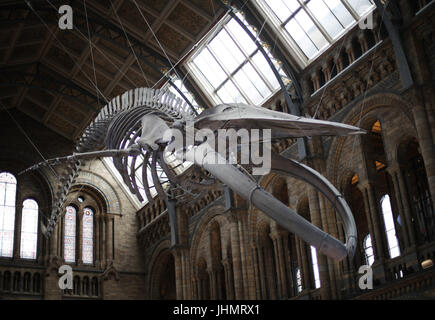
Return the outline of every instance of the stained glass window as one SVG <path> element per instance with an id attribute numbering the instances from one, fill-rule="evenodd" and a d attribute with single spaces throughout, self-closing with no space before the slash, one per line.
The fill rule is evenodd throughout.
<path id="1" fill-rule="evenodd" d="M 374 260 L 374 256 L 371 238 L 370 234 L 369 234 L 364 238 L 363 245 L 364 251 L 367 265 L 371 266 L 373 264 Z"/>
<path id="2" fill-rule="evenodd" d="M 64 227 L 64 258 L 66 262 L 75 262 L 76 254 L 75 256 L 76 248 L 76 211 L 75 207 L 71 206 L 67 206 L 65 215 L 64 220 L 65 220 Z"/>
<path id="3" fill-rule="evenodd" d="M 93 218 L 94 214 L 93 210 L 89 208 L 85 208 L 83 216 L 83 233 L 82 237 L 83 241 L 82 242 L 83 246 L 82 251 L 82 257 L 83 263 L 92 264 L 93 262 Z"/>
<path id="4" fill-rule="evenodd" d="M 320 288 L 321 285 L 320 278 L 318 263 L 317 256 L 317 252 L 315 247 L 311 246 L 311 253 L 313 272 L 314 276 L 314 280 L 315 288 Z"/>
<path id="5" fill-rule="evenodd" d="M 343 34 L 358 20 L 362 19 L 368 12 L 374 8 L 373 0 L 291 0 L 287 1 L 283 0 L 255 0 L 260 8 L 272 17 L 272 22 L 281 30 L 285 33 L 285 40 L 289 35 L 294 44 L 289 41 L 291 45 L 295 44 L 305 56 L 309 60 L 325 49 Z"/>
<path id="6" fill-rule="evenodd" d="M 38 205 L 36 201 L 32 199 L 27 199 L 23 202 L 22 217 L 21 230 L 20 257 L 26 259 L 36 259 L 37 249 L 38 220 Z"/>
<path id="7" fill-rule="evenodd" d="M 246 103 L 258 105 L 267 99 L 279 88 L 279 84 L 271 68 L 253 40 L 237 21 L 233 18 L 226 17 L 215 33 L 193 56 L 187 65 L 193 75 L 206 91 L 213 102 L 217 104 L 224 103 Z M 269 52 L 265 49 L 275 66 L 283 77 L 286 77 L 279 64 Z M 237 14 L 238 18 L 255 34 L 256 31 L 249 26 L 241 14 Z"/>
<path id="8" fill-rule="evenodd" d="M 400 249 L 396 233 L 393 216 L 391 204 L 389 194 L 383 196 L 380 202 L 384 221 L 385 229 L 387 236 L 388 246 L 389 250 L 390 258 L 394 258 L 400 255 Z"/>
<path id="9" fill-rule="evenodd" d="M 16 194 L 17 182 L 15 177 L 11 174 L 3 171 L 0 175 L 0 256 L 5 257 L 12 257 L 13 255 L 14 225 L 15 227 L 15 208 Z"/>

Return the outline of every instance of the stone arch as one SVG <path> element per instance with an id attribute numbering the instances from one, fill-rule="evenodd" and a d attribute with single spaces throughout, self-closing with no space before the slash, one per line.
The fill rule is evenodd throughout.
<path id="1" fill-rule="evenodd" d="M 261 281 L 260 285 L 262 297 L 264 299 L 276 299 L 278 296 L 277 275 L 277 263 L 276 259 L 274 246 L 273 241 L 270 236 L 271 230 L 271 223 L 265 222 L 267 221 L 263 221 L 258 225 L 257 242 L 257 250 L 258 257 L 259 271 L 262 276 L 260 277 Z"/>
<path id="2" fill-rule="evenodd" d="M 358 185 L 359 181 L 359 175 L 355 172 L 350 170 L 341 176 L 340 181 L 340 189 L 353 214 L 357 228 L 358 242 L 354 258 L 348 260 L 350 265 L 357 269 L 361 265 L 366 263 L 363 249 L 363 241 L 369 232 L 369 221 L 367 220 L 366 209 L 367 211 L 363 193 Z"/>
<path id="3" fill-rule="evenodd" d="M 86 170 L 82 170 L 77 178 L 74 186 L 81 185 L 90 187 L 98 192 L 104 200 L 107 206 L 107 213 L 114 214 L 122 214 L 122 208 L 120 199 L 118 193 L 110 183 L 104 178 L 100 175 Z"/>
<path id="4" fill-rule="evenodd" d="M 213 219 L 210 223 L 210 233 L 209 231 L 210 244 L 211 260 L 212 264 L 211 266 L 213 270 L 216 274 L 216 299 L 227 299 L 227 289 L 225 281 L 224 267 L 222 263 L 224 255 L 224 247 L 226 251 L 226 248 L 222 240 L 222 230 L 219 223 L 217 219 Z"/>
<path id="5" fill-rule="evenodd" d="M 287 206 L 289 205 L 289 196 L 288 191 L 287 180 L 285 176 L 279 175 L 275 175 L 275 176 L 272 180 L 271 185 L 272 183 L 272 192 L 273 196 Z"/>
<path id="6" fill-rule="evenodd" d="M 379 93 L 371 96 L 364 100 L 357 103 L 341 122 L 347 124 L 357 126 L 362 123 L 365 126 L 375 118 L 382 121 L 381 116 L 374 111 L 383 108 L 393 108 L 409 119 L 409 123 L 414 127 L 413 117 L 407 111 L 409 108 L 409 103 L 396 94 L 392 93 Z M 340 167 L 343 167 L 340 160 L 345 143 L 350 139 L 361 139 L 361 137 L 335 137 L 333 140 L 327 156 L 327 176 L 334 185 L 338 185 L 340 173 Z M 345 169 L 351 169 L 346 167 Z"/>
<path id="7" fill-rule="evenodd" d="M 155 248 L 151 258 L 151 263 L 149 264 L 148 281 L 149 299 L 176 299 L 175 263 L 175 259 L 170 249 L 170 240 L 164 240 Z"/>
<path id="8" fill-rule="evenodd" d="M 302 216 L 309 221 L 311 221 L 311 219 L 309 209 L 309 202 L 308 197 L 307 195 L 303 195 L 302 197 L 298 199 L 297 210 L 298 213 Z"/>
<path id="9" fill-rule="evenodd" d="M 202 217 L 195 227 L 195 229 L 193 232 L 193 236 L 191 242 L 191 248 L 190 250 L 193 264 L 197 263 L 197 259 L 199 258 L 198 253 L 201 239 L 205 233 L 209 231 L 207 227 L 208 227 L 210 222 L 216 217 L 222 214 L 226 209 L 221 205 L 211 207 Z M 220 218 L 216 220 L 222 230 L 225 224 L 223 219 L 221 219 L 225 217 Z"/>
<path id="10" fill-rule="evenodd" d="M 411 143 L 415 141 L 418 145 L 419 149 L 420 147 L 420 143 L 419 143 L 417 135 L 411 134 L 408 132 L 404 132 L 394 141 L 395 149 L 394 147 L 393 159 L 398 162 L 400 158 L 400 153 L 403 149 L 404 145 L 407 144 Z"/>
<path id="11" fill-rule="evenodd" d="M 198 293 L 197 298 L 199 299 L 206 300 L 210 299 L 210 279 L 208 273 L 209 268 L 208 267 L 207 262 L 205 258 L 201 256 L 202 257 L 199 257 L 197 266 L 196 270 L 196 274 L 198 279 Z"/>

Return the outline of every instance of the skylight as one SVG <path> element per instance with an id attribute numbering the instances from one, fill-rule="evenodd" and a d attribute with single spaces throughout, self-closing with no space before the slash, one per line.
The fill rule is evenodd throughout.
<path id="1" fill-rule="evenodd" d="M 342 35 L 358 21 L 367 15 L 374 7 L 372 0 L 290 0 L 286 1 L 282 0 L 254 0 L 276 28 L 281 32 L 284 39 L 296 52 L 298 56 L 302 58 L 305 63 L 313 59 L 328 47 Z"/>
<path id="2" fill-rule="evenodd" d="M 226 16 L 218 26 L 213 34 L 188 61 L 187 66 L 192 75 L 208 94 L 212 101 L 217 104 L 226 103 L 245 103 L 259 105 L 272 95 L 280 86 L 274 74 L 267 61 L 254 42 L 234 18 Z M 244 22 L 244 17 L 240 14 L 236 15 Z M 279 72 L 285 77 L 283 71 Z M 279 63 L 275 66 L 279 68 Z"/>

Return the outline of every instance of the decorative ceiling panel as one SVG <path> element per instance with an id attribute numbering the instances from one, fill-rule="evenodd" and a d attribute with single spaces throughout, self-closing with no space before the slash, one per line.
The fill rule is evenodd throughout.
<path id="1" fill-rule="evenodd" d="M 213 10 L 211 3 L 215 1 L 191 0 L 85 0 L 70 0 L 74 15 L 74 30 L 61 30 L 56 26 L 59 18 L 58 8 L 65 3 L 61 0 L 50 0 L 52 6 L 43 0 L 32 0 L 33 9 L 29 8 L 25 1 L 6 0 L 0 2 L 0 79 L 3 83 L 0 87 L 0 101 L 8 108 L 15 107 L 42 123 L 59 134 L 72 140 L 79 135 L 84 126 L 105 103 L 101 97 L 98 106 L 97 91 L 94 85 L 94 65 L 98 89 L 109 99 L 137 86 L 154 86 L 167 70 L 169 65 L 177 62 L 210 27 L 215 10 L 219 16 L 218 5 Z M 88 23 L 90 28 L 92 47 L 92 58 L 88 36 Z M 151 26 L 152 31 L 148 28 L 145 18 Z M 87 12 L 84 11 L 83 3 L 86 3 Z M 155 35 L 164 49 L 156 42 Z M 125 31 L 127 33 L 130 43 L 126 40 Z M 169 64 L 166 55 L 171 59 Z M 11 74 L 11 66 L 15 74 Z M 164 80 L 157 84 L 161 86 Z"/>

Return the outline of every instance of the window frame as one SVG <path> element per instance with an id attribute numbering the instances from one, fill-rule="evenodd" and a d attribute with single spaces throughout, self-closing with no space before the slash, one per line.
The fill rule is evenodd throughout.
<path id="1" fill-rule="evenodd" d="M 14 183 L 11 183 L 15 185 L 14 196 L 14 205 L 12 206 L 6 204 L 7 198 L 7 187 L 6 189 L 7 184 L 11 184 L 10 182 L 0 182 L 1 184 L 5 184 L 5 190 L 4 197 L 5 195 L 4 203 L 0 205 L 3 208 L 10 207 L 8 208 L 13 208 L 13 219 L 12 236 L 11 255 L 3 255 L 3 249 L 1 249 L 0 254 L 0 258 L 10 259 L 14 257 L 14 250 L 16 245 L 15 240 L 15 233 L 17 232 L 16 228 L 17 218 L 16 220 L 17 210 L 18 188 L 18 181 L 15 175 L 8 171 L 1 171 L 0 174 L 6 174 L 14 179 Z M 0 238 L 1 248 L 3 247 L 3 234 Z M 4 224 L 4 214 L 6 214 L 6 211 L 2 213 L 3 222 L 2 225 Z M 1 231 L 11 231 L 9 230 L 5 230 L 3 225 Z"/>
<path id="2" fill-rule="evenodd" d="M 308 66 L 345 35 L 361 21 L 365 19 L 376 10 L 376 6 L 374 3 L 371 8 L 360 14 L 359 14 L 347 0 L 340 0 L 340 1 L 350 14 L 354 20 L 354 21 L 337 34 L 334 39 L 332 38 L 322 24 L 309 9 L 307 5 L 310 0 L 298 0 L 300 7 L 282 22 L 275 13 L 264 0 L 253 0 L 253 3 L 256 8 L 263 16 L 267 20 L 271 22 L 269 24 L 277 36 L 289 51 L 291 56 L 296 58 L 295 60 L 300 68 L 303 69 Z M 290 34 L 285 28 L 285 27 L 289 22 L 300 10 L 304 10 L 325 39 L 329 43 L 310 58 L 306 55 Z M 341 24 L 340 19 L 336 20 Z M 331 13 L 335 16 L 335 15 L 331 9 Z"/>
<path id="3" fill-rule="evenodd" d="M 39 230 L 39 223 L 40 215 L 39 208 L 40 208 L 39 204 L 37 200 L 33 198 L 27 198 L 22 201 L 21 215 L 20 238 L 20 246 L 19 255 L 20 259 L 29 260 L 37 260 L 38 258 Z M 23 231 L 23 227 L 24 223 L 23 222 L 25 218 L 24 211 L 24 203 L 27 201 L 33 201 L 36 203 L 37 209 L 37 214 L 36 221 L 37 219 L 36 228 L 36 232 L 31 233 L 36 234 L 35 251 L 35 257 L 33 258 L 22 257 L 23 236 L 23 233 L 27 233 Z"/>
<path id="4" fill-rule="evenodd" d="M 95 260 L 95 227 L 96 229 L 95 222 L 95 211 L 91 206 L 87 205 L 82 209 L 82 216 L 81 233 L 82 237 L 81 242 L 81 260 L 83 264 L 90 265 L 94 264 Z M 92 239 L 92 251 L 91 249 L 92 255 L 92 262 L 85 262 L 84 256 L 85 252 L 84 248 L 85 246 L 84 242 L 85 238 L 84 234 L 85 232 L 85 226 L 84 219 L 86 214 L 86 210 L 89 210 L 92 214 L 92 236 L 88 239 Z"/>
<path id="5" fill-rule="evenodd" d="M 62 237 L 61 246 L 62 250 L 61 255 L 66 264 L 83 266 L 88 267 L 96 267 L 97 258 L 97 241 L 101 241 L 97 237 L 97 229 L 98 227 L 97 220 L 101 215 L 100 203 L 96 196 L 80 189 L 72 191 L 69 195 L 63 210 L 62 221 Z M 76 209 L 75 226 L 75 257 L 74 261 L 65 261 L 65 216 L 66 208 L 70 206 Z M 92 240 L 92 263 L 84 262 L 83 259 L 83 217 L 87 208 L 91 209 L 93 213 Z M 77 199 L 81 197 L 85 199 L 81 202 Z"/>
<path id="6" fill-rule="evenodd" d="M 188 71 L 196 83 L 202 91 L 213 104 L 218 105 L 226 102 L 218 95 L 218 91 L 224 87 L 229 81 L 233 84 L 247 104 L 257 105 L 261 105 L 280 90 L 281 86 L 274 88 L 272 83 L 253 59 L 258 54 L 263 55 L 258 47 L 252 39 L 250 39 L 255 48 L 252 53 L 246 52 L 237 40 L 237 37 L 225 26 L 233 19 L 238 25 L 238 22 L 227 12 L 222 19 L 215 25 L 213 30 L 205 37 L 201 40 L 198 46 L 187 60 L 184 66 Z M 231 73 L 224 64 L 219 56 L 213 52 L 209 45 L 223 29 L 225 31 L 243 55 L 244 59 Z M 246 92 L 233 77 L 239 72 L 243 72 L 243 68 L 249 64 L 264 83 L 270 92 L 270 94 L 257 103 L 251 100 Z M 214 88 L 213 85 L 206 80 L 206 76 L 194 62 L 196 57 L 204 51 L 202 50 L 207 50 L 222 70 L 225 75 L 225 79 Z M 288 78 L 288 77 L 282 70 L 278 70 L 279 73 Z M 258 93 L 262 96 L 258 88 L 254 86 Z M 248 37 L 250 36 L 246 33 Z"/>
<path id="7" fill-rule="evenodd" d="M 372 242 L 370 233 L 368 233 L 363 239 L 362 245 L 364 254 L 364 257 L 367 265 L 370 266 L 374 264 L 375 258 L 374 251 L 373 242 Z M 371 254 L 369 255 L 366 251 L 370 249 L 371 249 Z M 367 246 L 367 242 L 370 238 L 370 246 Z M 372 259 L 372 261 L 370 264 L 370 260 Z"/>
<path id="8" fill-rule="evenodd" d="M 62 257 L 66 263 L 74 264 L 77 263 L 77 245 L 78 235 L 77 228 L 78 222 L 77 224 L 79 210 L 75 204 L 69 203 L 70 204 L 66 205 L 64 210 L 65 212 L 63 216 L 63 221 L 62 230 L 63 228 L 62 236 L 63 234 L 62 241 L 62 250 L 63 252 Z M 74 253 L 74 260 L 72 261 L 67 261 L 65 257 L 65 240 L 66 234 L 65 230 L 66 226 L 66 222 L 65 218 L 66 210 L 69 206 L 70 207 L 74 208 L 75 212 L 75 219 L 74 224 L 75 222 L 74 231 L 74 248 L 75 246 Z"/>

